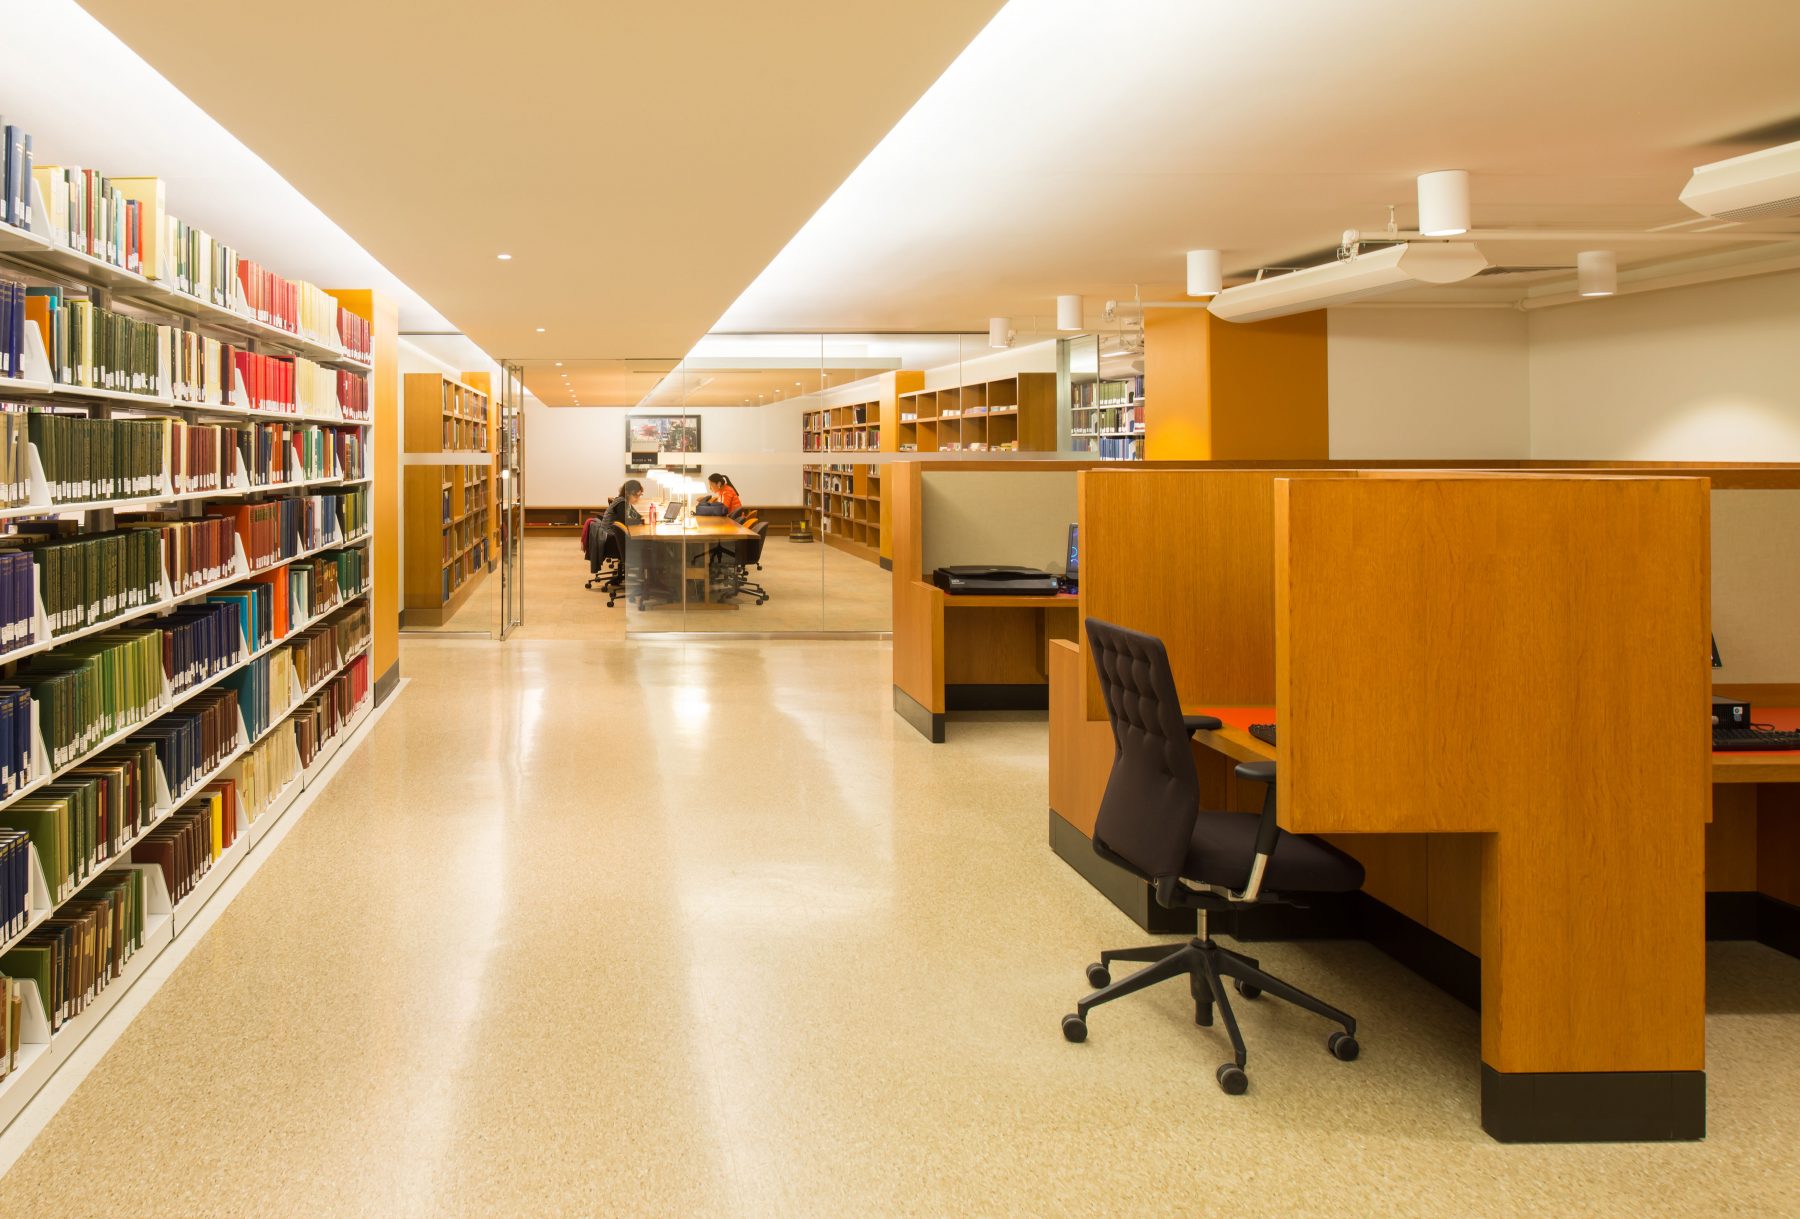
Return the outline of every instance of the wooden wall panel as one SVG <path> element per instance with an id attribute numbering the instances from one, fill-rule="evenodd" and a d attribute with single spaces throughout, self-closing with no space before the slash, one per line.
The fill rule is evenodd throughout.
<path id="1" fill-rule="evenodd" d="M 1699 1070 L 1704 1065 L 1703 834 L 1710 799 L 1710 748 L 1701 718 L 1685 731 L 1669 709 L 1704 704 L 1711 683 L 1707 663 L 1708 487 L 1698 479 L 1395 476 L 1383 479 L 1291 479 L 1276 484 L 1276 707 L 1283 734 L 1283 820 L 1296 832 L 1495 832 L 1482 857 L 1483 1059 L 1500 1072 Z M 1602 713 L 1610 731 L 1597 737 L 1590 727 Z"/>
<path id="2" fill-rule="evenodd" d="M 1049 645 L 1049 808 L 1091 839 L 1097 808 L 1110 772 L 1115 747 L 1109 722 L 1089 719 L 1085 712 L 1085 656 L 1073 639 L 1052 641 Z"/>
<path id="3" fill-rule="evenodd" d="M 1316 311 L 1250 324 L 1220 322 L 1206 314 L 1215 332 L 1211 344 L 1211 458 L 1215 460 L 1282 460 L 1329 457 L 1326 311 Z"/>
<path id="4" fill-rule="evenodd" d="M 372 488 L 372 530 L 371 654 L 377 694 L 383 697 L 398 679 L 398 641 L 401 604 L 401 422 L 399 389 L 398 306 L 392 299 L 370 290 L 331 290 L 331 294 L 351 312 L 371 323 L 374 369 L 370 381 L 371 417 L 374 424 L 371 447 L 374 482 Z"/>
<path id="5" fill-rule="evenodd" d="M 1151 461 L 1212 459 L 1211 393 L 1209 375 L 1210 314 L 1204 309 L 1152 309 L 1145 309 L 1145 386 L 1146 458 Z"/>

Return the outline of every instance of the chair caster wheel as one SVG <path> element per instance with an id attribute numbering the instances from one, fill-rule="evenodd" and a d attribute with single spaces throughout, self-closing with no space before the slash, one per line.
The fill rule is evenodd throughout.
<path id="1" fill-rule="evenodd" d="M 1243 1069 L 1233 1063 L 1227 1063 L 1220 1066 L 1215 1075 L 1222 1090 L 1229 1095 L 1243 1095 L 1249 1086 L 1247 1076 Z"/>
<path id="2" fill-rule="evenodd" d="M 1247 1000 L 1255 1000 L 1263 993 L 1260 987 L 1241 981 L 1236 981 L 1235 986 L 1238 993 Z"/>
<path id="3" fill-rule="evenodd" d="M 1083 1018 L 1077 1014 L 1067 1014 L 1062 1021 L 1062 1031 L 1065 1039 L 1073 1043 L 1084 1042 L 1087 1035 L 1087 1027 Z"/>
<path id="4" fill-rule="evenodd" d="M 1086 968 L 1086 977 L 1089 984 L 1093 989 L 1097 990 L 1108 986 L 1111 981 L 1110 971 L 1104 963 L 1093 963 Z"/>
<path id="5" fill-rule="evenodd" d="M 1355 1060 L 1359 1056 L 1360 1046 L 1354 1036 L 1345 1032 L 1339 1031 L 1331 1033 L 1327 1040 L 1327 1048 L 1332 1055 L 1341 1061 L 1347 1062 Z"/>

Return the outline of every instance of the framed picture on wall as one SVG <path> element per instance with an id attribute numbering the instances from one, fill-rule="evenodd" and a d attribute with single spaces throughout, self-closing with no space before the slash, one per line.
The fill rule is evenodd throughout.
<path id="1" fill-rule="evenodd" d="M 701 451 L 701 422 L 698 417 L 685 415 L 629 415 L 626 419 L 626 433 L 627 473 L 641 473 L 656 466 L 660 453 L 692 453 Z"/>

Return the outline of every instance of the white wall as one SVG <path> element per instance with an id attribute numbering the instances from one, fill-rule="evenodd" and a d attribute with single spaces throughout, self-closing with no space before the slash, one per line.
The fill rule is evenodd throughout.
<path id="1" fill-rule="evenodd" d="M 627 415 L 673 412 L 621 407 L 548 407 L 528 401 L 524 414 L 525 490 L 527 506 L 597 506 L 613 496 L 626 477 L 625 422 Z M 707 474 L 720 471 L 728 474 L 747 502 L 758 506 L 797 505 L 801 502 L 801 407 L 798 401 L 755 408 L 703 408 L 687 412 L 700 420 L 703 452 L 697 460 Z"/>
<path id="2" fill-rule="evenodd" d="M 1527 316 L 1513 309 L 1350 308 L 1328 310 L 1329 452 L 1333 459 L 1525 458 L 1530 453 Z"/>
<path id="3" fill-rule="evenodd" d="M 1536 311 L 1529 315 L 1531 431 L 1531 456 L 1544 459 L 1679 460 L 1800 460 L 1800 271 L 1613 298 Z"/>

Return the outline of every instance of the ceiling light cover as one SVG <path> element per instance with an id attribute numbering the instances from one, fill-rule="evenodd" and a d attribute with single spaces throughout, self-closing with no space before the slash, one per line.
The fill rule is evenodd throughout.
<path id="1" fill-rule="evenodd" d="M 1420 175 L 1417 180 L 1419 231 L 1426 236 L 1455 236 L 1468 232 L 1470 225 L 1469 175 L 1465 170 L 1446 170 Z"/>
<path id="2" fill-rule="evenodd" d="M 1084 301 L 1081 295 L 1058 295 L 1057 300 L 1057 328 L 1062 331 L 1080 331 L 1083 327 Z"/>
<path id="3" fill-rule="evenodd" d="M 498 253 L 496 256 L 499 261 L 511 261 L 513 256 L 509 253 Z"/>
<path id="4" fill-rule="evenodd" d="M 1222 291 L 1222 253 L 1215 249 L 1198 249 L 1187 251 L 1187 295 L 1191 297 L 1211 297 Z"/>
<path id="5" fill-rule="evenodd" d="M 1489 264 L 1473 243 L 1419 243 L 1396 245 L 1327 264 L 1224 289 L 1207 306 L 1221 320 L 1243 322 L 1263 320 L 1341 304 L 1423 283 L 1448 285 L 1472 277 Z"/>
<path id="6" fill-rule="evenodd" d="M 989 327 L 989 347 L 1000 348 L 1009 347 L 1013 340 L 1013 331 L 1011 319 L 1006 317 L 991 317 Z"/>
<path id="7" fill-rule="evenodd" d="M 1615 251 L 1607 250 L 1580 251 L 1577 256 L 1578 292 L 1582 297 L 1601 297 L 1614 295 L 1617 288 L 1617 268 Z"/>

